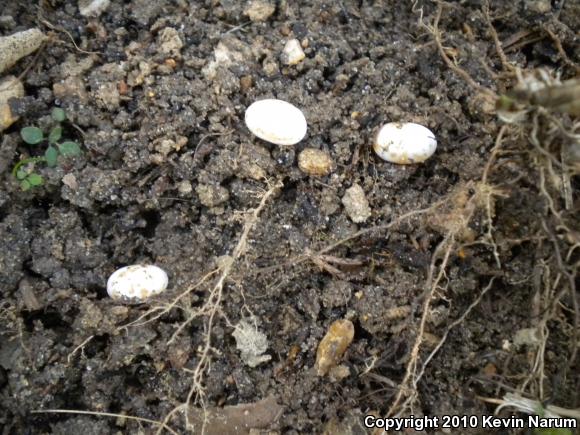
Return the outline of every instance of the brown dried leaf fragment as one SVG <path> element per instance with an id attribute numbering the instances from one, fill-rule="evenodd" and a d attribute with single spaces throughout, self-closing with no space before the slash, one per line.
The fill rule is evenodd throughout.
<path id="1" fill-rule="evenodd" d="M 283 411 L 283 407 L 277 404 L 276 399 L 272 396 L 254 403 L 226 406 L 222 408 L 209 408 L 205 409 L 195 408 L 190 408 L 189 413 L 189 421 L 193 426 L 194 433 L 202 433 L 202 426 L 206 435 L 228 435 L 249 434 L 252 429 L 266 429 L 273 425 L 281 415 Z"/>

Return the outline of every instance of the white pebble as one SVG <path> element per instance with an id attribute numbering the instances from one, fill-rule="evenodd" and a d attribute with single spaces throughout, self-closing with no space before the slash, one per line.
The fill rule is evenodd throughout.
<path id="1" fill-rule="evenodd" d="M 369 203 L 361 186 L 357 184 L 353 184 L 350 188 L 346 190 L 342 200 L 346 212 L 353 222 L 358 223 L 365 222 L 372 214 Z"/>
<path id="2" fill-rule="evenodd" d="M 284 47 L 282 55 L 282 61 L 287 65 L 295 65 L 301 62 L 305 58 L 305 54 L 300 43 L 297 39 L 292 39 L 287 42 Z"/>
<path id="3" fill-rule="evenodd" d="M 107 291 L 110 297 L 114 299 L 120 299 L 138 302 L 143 301 L 162 292 L 166 289 L 168 282 L 168 277 L 165 271 L 158 267 L 153 265 L 131 265 L 119 269 L 112 274 L 108 280 L 107 285 Z"/>
<path id="4" fill-rule="evenodd" d="M 427 128 L 418 124 L 412 123 L 407 123 L 393 122 L 383 126 L 378 133 L 373 146 L 374 150 L 378 156 L 387 161 L 399 164 L 410 164 L 423 162 L 433 155 L 437 146 L 437 142 L 434 134 Z"/>
<path id="5" fill-rule="evenodd" d="M 285 101 L 274 99 L 265 99 L 253 103 L 247 109 L 245 113 L 245 122 L 249 130 L 258 137 L 268 142 L 280 145 L 294 145 L 303 139 L 306 134 L 307 128 L 307 123 L 304 115 L 300 109 Z"/>
<path id="6" fill-rule="evenodd" d="M 105 11 L 109 6 L 111 0 L 79 0 L 79 11 L 82 16 L 89 17 L 97 17 Z"/>

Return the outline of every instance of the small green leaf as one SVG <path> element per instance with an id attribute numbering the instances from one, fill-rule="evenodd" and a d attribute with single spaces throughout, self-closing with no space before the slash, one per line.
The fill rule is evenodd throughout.
<path id="1" fill-rule="evenodd" d="M 48 140 L 49 140 L 49 143 L 53 144 L 57 142 L 61 138 L 62 134 L 62 127 L 59 126 L 55 126 L 50 132 Z"/>
<path id="2" fill-rule="evenodd" d="M 63 122 L 66 118 L 66 114 L 64 110 L 60 108 L 56 107 L 54 108 L 53 109 L 51 115 L 54 121 L 55 120 L 57 122 Z"/>
<path id="3" fill-rule="evenodd" d="M 16 174 L 17 179 L 21 180 L 25 179 L 28 175 L 29 174 L 25 171 L 21 169 L 17 171 Z"/>
<path id="4" fill-rule="evenodd" d="M 34 173 L 33 173 L 28 176 L 27 181 L 29 182 L 30 186 L 37 186 L 42 185 L 44 181 L 41 175 Z"/>
<path id="5" fill-rule="evenodd" d="M 31 188 L 31 184 L 25 179 L 20 182 L 21 189 L 24 191 L 26 191 L 30 189 Z"/>
<path id="6" fill-rule="evenodd" d="M 81 154 L 81 150 L 79 144 L 75 142 L 70 141 L 66 141 L 61 144 L 58 145 L 60 153 L 64 156 L 67 157 L 72 156 L 76 156 Z"/>
<path id="7" fill-rule="evenodd" d="M 24 127 L 20 133 L 22 138 L 26 143 L 31 144 L 37 144 L 43 141 L 43 131 L 36 127 Z"/>
<path id="8" fill-rule="evenodd" d="M 56 148 L 52 146 L 49 146 L 46 150 L 44 156 L 46 160 L 47 166 L 51 167 L 55 167 L 57 164 L 58 156 L 58 152 Z"/>

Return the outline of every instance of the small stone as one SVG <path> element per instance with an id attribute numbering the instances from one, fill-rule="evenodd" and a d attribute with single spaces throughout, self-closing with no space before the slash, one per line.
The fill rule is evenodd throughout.
<path id="1" fill-rule="evenodd" d="M 217 267 L 221 270 L 223 270 L 232 266 L 234 262 L 234 260 L 232 256 L 228 255 L 223 255 L 216 258 L 216 263 Z"/>
<path id="2" fill-rule="evenodd" d="M 75 76 L 71 76 L 59 82 L 53 84 L 53 92 L 55 97 L 60 99 L 71 98 L 78 98 L 80 102 L 84 103 L 88 101 L 88 95 L 86 91 L 85 85 L 81 77 Z"/>
<path id="3" fill-rule="evenodd" d="M 252 52 L 250 47 L 245 43 L 230 35 L 228 35 L 219 42 L 214 50 L 213 59 L 204 66 L 202 70 L 202 73 L 207 79 L 212 80 L 216 79 L 222 71 L 227 71 L 228 68 L 233 65 L 240 65 L 249 61 L 252 57 Z"/>
<path id="4" fill-rule="evenodd" d="M 70 188 L 70 189 L 74 191 L 78 190 L 79 186 L 78 182 L 75 175 L 71 173 L 68 173 L 63 176 L 62 180 L 63 184 Z"/>
<path id="5" fill-rule="evenodd" d="M 164 65 L 170 69 L 170 70 L 174 70 L 177 66 L 177 61 L 176 63 L 175 59 L 169 58 L 164 61 Z"/>
<path id="6" fill-rule="evenodd" d="M 330 216 L 337 212 L 340 208 L 340 198 L 338 197 L 336 189 L 331 187 L 327 187 L 322 189 L 321 194 L 319 205 L 320 211 L 324 216 Z"/>
<path id="7" fill-rule="evenodd" d="M 303 50 L 300 42 L 296 39 L 292 39 L 285 44 L 281 58 L 282 62 L 287 65 L 295 65 L 301 62 L 305 58 L 305 54 Z"/>
<path id="8" fill-rule="evenodd" d="M 32 311 L 40 310 L 43 306 L 39 300 L 35 292 L 33 287 L 27 279 L 24 279 L 20 281 L 18 290 L 21 298 L 27 310 Z"/>
<path id="9" fill-rule="evenodd" d="M 541 336 L 540 331 L 536 328 L 524 328 L 516 331 L 513 342 L 516 347 L 526 346 L 535 347 L 539 346 L 541 343 Z"/>
<path id="10" fill-rule="evenodd" d="M 349 320 L 343 319 L 335 321 L 331 324 L 327 333 L 321 341 L 317 350 L 315 367 L 319 376 L 325 376 L 333 367 L 337 366 L 354 337 L 354 324 Z"/>
<path id="11" fill-rule="evenodd" d="M 177 184 L 177 189 L 179 194 L 183 196 L 188 195 L 193 191 L 192 185 L 191 184 L 188 180 L 184 180 Z"/>
<path id="12" fill-rule="evenodd" d="M 12 111 L 9 104 L 9 100 L 13 98 L 19 98 L 24 97 L 24 88 L 22 82 L 17 78 L 13 76 L 9 76 L 0 82 L 0 132 L 4 130 L 18 120 L 18 117 Z"/>
<path id="13" fill-rule="evenodd" d="M 247 92 L 253 85 L 253 83 L 252 76 L 248 75 L 247 75 L 240 78 L 240 88 L 242 92 Z"/>
<path id="14" fill-rule="evenodd" d="M 342 364 L 331 368 L 328 374 L 332 381 L 336 382 L 341 380 L 349 376 L 350 376 L 350 370 L 348 366 Z"/>
<path id="15" fill-rule="evenodd" d="M 478 92 L 471 98 L 467 101 L 470 114 L 477 116 L 481 114 L 493 116 L 497 113 L 495 97 L 489 95 L 483 92 Z"/>
<path id="16" fill-rule="evenodd" d="M 371 210 L 363 189 L 358 184 L 354 184 L 353 186 L 346 190 L 345 194 L 342 199 L 342 202 L 345 208 L 347 214 L 353 222 L 358 223 L 365 222 L 371 215 Z"/>
<path id="17" fill-rule="evenodd" d="M 262 68 L 264 72 L 268 77 L 272 77 L 279 73 L 279 68 L 277 63 L 273 61 L 267 61 L 263 63 L 263 68 Z"/>
<path id="18" fill-rule="evenodd" d="M 112 111 L 120 107 L 120 95 L 118 87 L 116 83 L 112 82 L 108 82 L 100 85 L 95 91 L 91 93 L 94 98 L 97 105 L 102 108 Z"/>
<path id="19" fill-rule="evenodd" d="M 238 158 L 239 158 L 238 177 L 241 178 L 252 179 L 258 181 L 263 180 L 267 176 L 269 172 L 273 171 L 275 167 L 275 162 L 272 158 L 271 154 L 268 149 L 261 145 L 248 143 L 243 147 Z"/>
<path id="20" fill-rule="evenodd" d="M 283 24 L 280 28 L 279 30 L 280 34 L 284 36 L 288 36 L 292 30 L 288 24 Z"/>
<path id="21" fill-rule="evenodd" d="M 205 206 L 212 208 L 217 206 L 225 202 L 229 199 L 229 191 L 224 187 L 219 185 L 199 184 L 196 188 L 196 192 L 198 195 L 201 203 Z"/>
<path id="22" fill-rule="evenodd" d="M 313 176 L 327 176 L 332 170 L 333 166 L 333 162 L 330 156 L 325 152 L 321 150 L 312 148 L 306 148 L 299 154 L 298 161 L 298 165 L 301 170 L 307 174 Z"/>
<path id="23" fill-rule="evenodd" d="M 171 139 L 164 139 L 160 141 L 155 145 L 155 150 L 159 153 L 165 156 L 169 155 L 168 154 L 176 149 L 176 142 Z"/>
<path id="24" fill-rule="evenodd" d="M 275 11 L 275 5 L 268 1 L 264 0 L 250 0 L 244 10 L 244 15 L 248 16 L 251 21 L 254 22 L 266 21 L 269 17 L 273 15 Z"/>
<path id="25" fill-rule="evenodd" d="M 89 17 L 97 17 L 103 13 L 107 9 L 110 4 L 110 0 L 79 0 L 79 11 L 82 16 Z"/>
<path id="26" fill-rule="evenodd" d="M 179 55 L 180 51 L 183 46 L 183 43 L 176 29 L 169 27 L 165 27 L 160 33 L 158 38 L 158 42 L 160 45 L 160 49 L 159 49 L 161 53 L 169 54 L 175 56 Z"/>
<path id="27" fill-rule="evenodd" d="M 534 12 L 541 14 L 546 14 L 550 12 L 552 8 L 552 4 L 550 0 L 526 0 L 524 3 L 526 8 L 527 8 Z"/>

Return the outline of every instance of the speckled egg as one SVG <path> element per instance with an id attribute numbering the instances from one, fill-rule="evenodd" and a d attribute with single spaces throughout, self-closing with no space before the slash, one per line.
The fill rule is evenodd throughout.
<path id="1" fill-rule="evenodd" d="M 247 109 L 245 113 L 245 122 L 249 130 L 256 136 L 266 141 L 274 144 L 286 146 L 293 145 L 301 141 L 305 137 L 307 129 L 307 123 L 304 115 L 301 110 L 286 101 L 275 99 L 264 99 L 253 103 Z"/>
<path id="2" fill-rule="evenodd" d="M 374 141 L 373 148 L 377 155 L 386 161 L 399 164 L 410 164 L 423 162 L 433 155 L 437 146 L 437 142 L 434 134 L 428 129 L 421 125 L 413 123 L 408 123 L 392 122 L 384 125 L 379 131 Z"/>
<path id="3" fill-rule="evenodd" d="M 131 265 L 119 269 L 112 274 L 108 280 L 107 285 L 107 291 L 110 297 L 114 299 L 120 299 L 135 302 L 140 302 L 145 300 L 164 291 L 167 287 L 168 283 L 168 276 L 164 270 L 154 265 Z"/>

